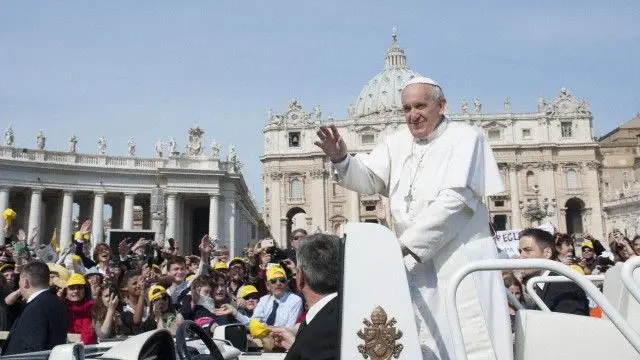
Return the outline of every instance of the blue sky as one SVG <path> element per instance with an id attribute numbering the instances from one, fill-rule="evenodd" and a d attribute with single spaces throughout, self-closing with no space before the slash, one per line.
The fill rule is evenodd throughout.
<path id="1" fill-rule="evenodd" d="M 187 128 L 198 123 L 205 131 L 207 145 L 214 137 L 226 150 L 233 142 L 245 167 L 245 177 L 256 199 L 262 204 L 261 175 L 262 128 L 269 107 L 280 113 L 292 97 L 297 97 L 308 112 L 317 103 L 325 115 L 344 116 L 366 82 L 382 69 L 385 51 L 390 46 L 392 26 L 398 28 L 400 45 L 405 49 L 411 68 L 438 80 L 443 86 L 454 110 L 462 98 L 480 97 L 485 112 L 501 111 L 504 97 L 511 97 L 513 111 L 534 111 L 539 95 L 551 101 L 563 85 L 591 104 L 596 134 L 600 135 L 631 119 L 640 109 L 640 0 L 597 1 L 362 1 L 157 1 L 0 1 L 0 129 L 13 122 L 18 146 L 35 147 L 35 135 L 39 129 L 45 130 L 48 148 L 63 150 L 72 132 L 79 137 L 78 151 L 95 153 L 97 137 L 106 136 L 110 154 L 126 154 L 127 138 L 135 137 L 139 155 L 152 156 L 155 141 L 175 136 L 181 148 L 186 144 Z"/>

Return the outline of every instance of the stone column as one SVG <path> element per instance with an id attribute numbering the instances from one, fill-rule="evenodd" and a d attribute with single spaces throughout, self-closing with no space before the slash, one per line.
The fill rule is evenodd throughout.
<path id="1" fill-rule="evenodd" d="M 174 238 L 175 240 L 176 222 L 176 215 L 177 207 L 176 209 L 177 197 L 177 193 L 171 193 L 167 195 L 167 206 L 166 204 L 167 211 L 166 220 L 165 239 Z"/>
<path id="2" fill-rule="evenodd" d="M 33 235 L 34 229 L 37 228 L 38 235 L 35 239 L 35 243 L 39 245 L 41 242 L 41 232 L 44 229 L 40 229 L 41 222 L 42 204 L 42 200 L 43 188 L 33 188 L 31 196 L 29 218 L 27 231 L 29 240 Z"/>
<path id="3" fill-rule="evenodd" d="M 0 187 L 0 214 L 6 209 L 9 207 L 9 193 L 10 189 L 7 187 Z M 1 215 L 0 218 L 0 244 L 4 245 L 5 238 L 4 227 L 4 220 Z"/>
<path id="4" fill-rule="evenodd" d="M 350 211 L 351 221 L 356 222 L 360 222 L 360 201 L 358 192 L 352 191 L 350 195 Z"/>
<path id="5" fill-rule="evenodd" d="M 278 243 L 278 244 L 281 248 L 285 248 L 286 247 L 288 242 L 289 236 L 287 229 L 289 220 L 286 218 L 282 218 L 280 221 L 280 231 L 281 235 L 279 238 L 275 238 L 275 239 Z"/>
<path id="6" fill-rule="evenodd" d="M 510 194 L 511 201 L 512 221 L 512 229 L 520 229 L 522 225 L 521 224 L 521 214 L 519 194 L 519 184 L 517 178 L 517 164 L 509 164 L 509 172 Z"/>
<path id="7" fill-rule="evenodd" d="M 104 242 L 104 213 L 103 215 L 105 193 L 101 192 L 96 192 L 94 195 L 93 207 L 92 222 L 92 235 L 91 237 L 93 246 L 98 243 Z"/>
<path id="8" fill-rule="evenodd" d="M 123 217 L 123 224 L 122 228 L 125 230 L 133 230 L 134 210 L 134 198 L 135 194 L 130 193 L 126 193 L 124 196 Z"/>
<path id="9" fill-rule="evenodd" d="M 146 230 L 151 229 L 151 216 L 150 205 L 146 203 L 145 202 L 142 206 L 142 229 Z"/>
<path id="10" fill-rule="evenodd" d="M 64 191 L 63 196 L 63 202 L 61 218 L 60 229 L 60 237 L 58 242 L 63 250 L 68 248 L 71 243 L 73 230 L 72 225 L 73 194 L 73 191 Z"/>
<path id="11" fill-rule="evenodd" d="M 228 213 L 225 220 L 227 221 L 228 225 L 228 241 L 230 254 L 230 258 L 235 256 L 236 234 L 236 203 L 235 194 L 231 194 L 226 200 L 227 204 Z"/>
<path id="12" fill-rule="evenodd" d="M 279 173 L 270 173 L 271 184 L 270 188 L 271 198 L 269 199 L 270 205 L 270 210 L 271 224 L 266 224 L 271 226 L 271 234 L 273 238 L 280 242 L 282 238 L 286 239 L 286 233 L 281 231 L 281 216 L 285 216 L 281 212 L 286 210 L 286 205 L 282 203 L 281 195 L 283 192 L 281 191 L 283 174 Z M 286 230 L 286 225 L 284 229 Z"/>
<path id="13" fill-rule="evenodd" d="M 219 198 L 220 195 L 219 192 L 216 192 L 209 194 L 210 196 L 209 220 L 208 233 L 212 238 L 217 239 L 219 238 L 218 228 Z"/>

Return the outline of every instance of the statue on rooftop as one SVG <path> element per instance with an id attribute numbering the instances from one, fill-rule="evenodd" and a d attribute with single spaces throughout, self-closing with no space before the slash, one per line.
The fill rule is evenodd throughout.
<path id="1" fill-rule="evenodd" d="M 136 154 L 136 145 L 133 138 L 131 136 L 128 141 L 128 155 L 131 156 L 135 156 Z"/>
<path id="2" fill-rule="evenodd" d="M 68 148 L 68 152 L 71 153 L 76 153 L 77 142 L 78 142 L 77 138 L 75 134 L 73 134 L 69 140 Z"/>
<path id="3" fill-rule="evenodd" d="M 107 145 L 107 143 L 105 137 L 101 136 L 98 140 L 98 154 L 101 155 L 106 155 Z"/>
<path id="4" fill-rule="evenodd" d="M 44 150 L 45 146 L 46 138 L 42 130 L 40 130 L 37 135 L 36 138 L 37 145 L 37 149 L 42 150 Z"/>

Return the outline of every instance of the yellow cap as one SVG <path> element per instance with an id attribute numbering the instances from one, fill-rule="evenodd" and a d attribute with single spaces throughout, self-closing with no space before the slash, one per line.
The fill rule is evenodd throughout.
<path id="1" fill-rule="evenodd" d="M 88 233 L 83 236 L 81 232 L 82 231 L 76 231 L 74 234 L 74 240 L 78 241 L 79 240 L 83 239 L 84 240 L 88 240 L 90 239 L 90 235 Z"/>
<path id="2" fill-rule="evenodd" d="M 6 270 L 14 270 L 15 268 L 16 267 L 12 264 L 2 264 L 4 265 L 0 265 L 0 272 L 4 272 Z"/>
<path id="3" fill-rule="evenodd" d="M 86 281 L 83 275 L 78 273 L 72 273 L 67 282 L 68 287 L 76 285 L 85 285 Z"/>
<path id="4" fill-rule="evenodd" d="M 166 289 L 163 287 L 159 285 L 154 285 L 149 289 L 148 294 L 149 302 L 152 302 L 162 297 L 167 294 Z"/>
<path id="5" fill-rule="evenodd" d="M 252 337 L 257 338 L 263 338 L 270 334 L 270 330 L 267 325 L 264 324 L 257 319 L 253 319 L 249 321 L 248 327 L 249 331 Z"/>
<path id="6" fill-rule="evenodd" d="M 50 272 L 53 273 L 57 273 L 60 278 L 65 281 L 69 280 L 70 274 L 68 270 L 63 266 L 59 264 L 53 263 L 47 263 Z"/>
<path id="7" fill-rule="evenodd" d="M 255 286 L 251 285 L 244 285 L 246 286 L 242 286 L 239 291 L 238 294 L 239 297 L 243 298 L 251 294 L 256 294 L 259 292 L 258 291 Z"/>
<path id="8" fill-rule="evenodd" d="M 574 264 L 573 264 L 569 266 L 571 268 L 579 273 L 583 275 L 585 275 L 585 273 L 582 267 L 578 265 Z"/>
<path id="9" fill-rule="evenodd" d="M 67 282 L 65 281 L 60 278 L 56 278 L 55 280 L 51 281 L 50 285 L 54 285 L 58 287 L 59 288 L 63 289 L 67 287 Z"/>
<path id="10" fill-rule="evenodd" d="M 228 269 L 228 267 L 226 263 L 222 262 L 217 262 L 214 266 L 214 270 Z"/>
<path id="11" fill-rule="evenodd" d="M 76 265 L 81 264 L 82 260 L 80 256 L 75 254 L 73 255 L 72 256 L 72 261 L 74 265 Z"/>
<path id="12" fill-rule="evenodd" d="M 582 248 L 586 247 L 592 249 L 590 250 L 594 250 L 593 242 L 590 240 L 584 240 L 582 244 Z"/>
<path id="13" fill-rule="evenodd" d="M 9 208 L 8 208 L 3 211 L 2 215 L 5 223 L 10 224 L 15 219 L 17 215 L 15 211 L 13 209 Z"/>
<path id="14" fill-rule="evenodd" d="M 276 278 L 286 278 L 286 273 L 282 267 L 280 266 L 273 266 L 269 268 L 268 267 L 266 274 L 268 282 L 269 281 Z"/>
<path id="15" fill-rule="evenodd" d="M 192 279 L 195 279 L 195 274 L 190 274 L 192 275 L 188 275 L 185 279 L 185 280 L 190 283 L 194 280 Z"/>

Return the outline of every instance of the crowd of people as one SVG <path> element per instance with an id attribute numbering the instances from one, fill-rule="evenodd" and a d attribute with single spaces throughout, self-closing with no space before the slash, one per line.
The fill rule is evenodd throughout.
<path id="1" fill-rule="evenodd" d="M 200 240 L 199 254 L 180 256 L 173 240 L 168 247 L 157 246 L 151 239 L 123 239 L 115 250 L 106 243 L 93 244 L 90 237 L 91 221 L 86 221 L 75 233 L 70 249 L 58 249 L 56 243 L 38 246 L 20 230 L 13 232 L 10 226 L 5 227 L 5 243 L 0 250 L 0 291 L 2 298 L 0 309 L 0 330 L 11 331 L 3 346 L 3 355 L 45 350 L 66 342 L 73 335 L 86 346 L 107 340 L 114 340 L 156 329 L 167 329 L 173 334 L 184 320 L 194 321 L 211 336 L 216 327 L 231 324 L 245 324 L 252 345 L 271 351 L 285 351 L 292 348 L 298 327 L 303 323 L 310 307 L 327 295 L 331 295 L 322 305 L 336 297 L 339 266 L 339 238 L 321 234 L 309 236 L 310 244 L 303 254 L 308 259 L 306 265 L 301 265 L 296 255 L 301 239 L 308 235 L 304 229 L 293 230 L 288 249 L 279 249 L 273 239 L 265 239 L 246 248 L 242 256 L 229 258 L 229 250 L 206 235 Z M 334 326 L 326 331 L 328 338 L 336 337 L 337 319 Z M 314 274 L 305 278 L 301 273 Z"/>
<path id="2" fill-rule="evenodd" d="M 173 333 L 184 320 L 194 321 L 211 335 L 217 326 L 232 324 L 244 324 L 253 344 L 269 351 L 293 351 L 298 328 L 308 320 L 309 304 L 314 304 L 324 297 L 323 304 L 331 303 L 335 322 L 325 327 L 335 333 L 338 325 L 336 296 L 339 273 L 338 238 L 320 234 L 334 242 L 336 247 L 332 254 L 305 253 L 315 269 L 302 270 L 296 255 L 300 253 L 300 240 L 308 235 L 304 229 L 293 230 L 288 249 L 279 249 L 273 239 L 265 239 L 246 248 L 242 257 L 229 258 L 229 251 L 205 235 L 200 241 L 198 255 L 180 256 L 173 240 L 168 247 L 159 247 L 149 239 L 123 239 L 115 250 L 105 243 L 93 244 L 90 237 L 91 221 L 86 221 L 75 233 L 70 248 L 61 250 L 54 240 L 51 244 L 38 246 L 21 230 L 12 232 L 10 226 L 5 227 L 5 243 L 0 250 L 0 290 L 2 298 L 0 309 L 0 330 L 11 332 L 3 347 L 3 355 L 43 350 L 68 341 L 68 336 L 75 336 L 86 345 L 125 337 L 156 329 L 166 329 Z M 585 275 L 603 274 L 616 263 L 640 255 L 640 235 L 630 240 L 616 230 L 609 235 L 608 249 L 598 240 L 589 235 L 573 236 L 561 233 L 552 234 L 538 228 L 528 228 L 520 233 L 520 259 L 538 258 L 558 261 Z M 598 316 L 584 291 L 574 283 L 549 283 L 535 289 L 551 311 L 584 315 Z M 503 271 L 504 286 L 525 306 L 535 309 L 535 305 L 522 288 L 530 277 L 550 273 L 537 270 L 524 270 L 520 272 Z M 510 316 L 515 319 L 516 308 L 510 304 Z M 312 271 L 313 277 L 301 276 L 302 271 Z M 312 343 L 296 350 L 312 348 Z"/>
<path id="3" fill-rule="evenodd" d="M 601 241 L 588 234 L 578 235 L 570 235 L 562 233 L 552 234 L 544 230 L 535 228 L 528 228 L 520 233 L 519 248 L 521 259 L 546 259 L 561 262 L 583 275 L 601 275 L 617 263 L 624 262 L 633 257 L 640 255 L 640 235 L 630 239 L 617 230 L 610 233 L 608 237 L 608 250 Z M 601 311 L 595 302 L 589 299 L 585 291 L 573 282 L 538 284 L 534 288 L 544 303 L 551 311 L 588 316 L 601 317 Z M 540 275 L 557 275 L 548 271 L 528 269 L 521 271 L 503 271 L 504 286 L 526 307 L 531 308 L 537 307 L 531 297 L 526 295 L 523 286 L 532 277 Z M 511 303 L 509 309 L 513 327 L 517 308 Z M 603 281 L 595 281 L 596 285 L 602 290 Z"/>

